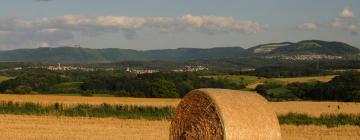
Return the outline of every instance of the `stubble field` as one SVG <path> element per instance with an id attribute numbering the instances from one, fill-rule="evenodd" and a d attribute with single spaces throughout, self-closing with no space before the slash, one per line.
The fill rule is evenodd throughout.
<path id="1" fill-rule="evenodd" d="M 170 99 L 142 98 L 108 97 L 93 97 L 71 96 L 60 96 L 38 95 L 18 95 L 4 94 L 0 94 L 0 102 L 4 101 L 23 102 L 28 102 L 39 103 L 45 105 L 60 103 L 69 106 L 79 104 L 85 104 L 98 105 L 103 103 L 112 104 L 131 105 L 142 106 L 165 107 L 170 106 L 175 108 L 180 101 L 180 99 Z M 360 103 L 333 102 L 322 102 L 300 101 L 292 101 L 288 102 L 269 102 L 277 114 L 282 115 L 292 112 L 293 113 L 299 113 L 306 114 L 317 117 L 323 114 L 360 114 Z"/>
<path id="2" fill-rule="evenodd" d="M 6 115 L 0 115 L 0 139 L 5 139 L 9 140 L 22 139 L 32 140 L 45 139 L 57 140 L 70 139 L 104 140 L 112 140 L 116 139 L 123 140 L 168 140 L 170 121 L 164 121 L 134 120 L 126 120 L 111 118 L 92 118 L 70 117 L 40 116 L 28 116 Z M 332 128 L 328 128 L 324 126 L 317 126 L 309 125 L 305 126 L 281 125 L 282 135 L 284 140 L 308 140 L 313 139 L 336 140 L 344 139 L 349 140 L 356 140 L 360 139 L 360 127 L 352 126 L 344 126 Z"/>
<path id="3" fill-rule="evenodd" d="M 38 116 L 12 115 L 4 114 L 0 116 L 0 139 L 27 139 L 31 140 L 40 139 L 52 139 L 56 140 L 65 139 L 74 139 L 103 140 L 109 139 L 136 140 L 164 140 L 168 139 L 168 133 L 170 122 L 166 120 L 141 120 L 110 118 L 92 118 L 76 117 L 54 116 Z M 0 101 L 27 102 L 32 102 L 46 105 L 57 102 L 70 105 L 81 104 L 100 104 L 104 103 L 113 104 L 157 106 L 175 106 L 181 101 L 178 99 L 154 99 L 132 98 L 106 97 L 90 97 L 68 96 L 29 95 L 12 95 L 0 94 Z M 353 140 L 360 139 L 360 126 L 342 126 L 331 128 L 325 126 L 305 125 L 300 126 L 290 125 L 281 125 L 283 139 L 288 140 L 293 139 L 298 140 L 321 139 L 331 140 L 342 139 Z M 322 114 L 360 114 L 360 103 L 326 102 L 312 102 L 296 101 L 294 102 L 272 102 L 270 103 L 276 113 L 280 115 L 291 112 L 298 113 L 304 113 L 313 116 L 319 116 Z"/>

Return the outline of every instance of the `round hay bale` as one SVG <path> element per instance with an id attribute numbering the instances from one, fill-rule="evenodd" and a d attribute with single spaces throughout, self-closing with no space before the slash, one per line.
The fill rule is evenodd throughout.
<path id="1" fill-rule="evenodd" d="M 268 103 L 264 98 L 257 94 L 250 92 L 233 90 L 217 89 L 198 89 L 190 92 L 180 103 L 177 108 L 173 119 L 171 123 L 170 132 L 170 140 L 193 140 L 191 139 L 200 140 L 254 140 L 252 139 L 261 140 L 277 140 L 281 139 L 281 132 L 277 117 Z"/>

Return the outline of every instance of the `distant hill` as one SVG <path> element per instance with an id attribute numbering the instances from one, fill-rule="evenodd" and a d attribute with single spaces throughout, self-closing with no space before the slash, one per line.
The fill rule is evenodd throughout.
<path id="1" fill-rule="evenodd" d="M 131 61 L 154 60 L 176 61 L 181 60 L 215 59 L 230 58 L 258 57 L 269 56 L 275 56 L 284 55 L 288 56 L 306 54 L 319 54 L 339 56 L 350 55 L 358 55 L 360 51 L 359 49 L 344 43 L 338 42 L 330 42 L 315 40 L 309 40 L 296 43 L 289 42 L 265 44 L 256 46 L 248 49 L 244 49 L 240 47 L 224 47 L 204 49 L 196 48 L 182 48 L 174 49 L 152 50 L 143 51 L 127 49 L 110 48 L 104 49 L 94 49 L 74 47 L 43 48 L 31 49 L 21 49 L 5 51 L 0 51 L 0 61 L 11 61 L 30 62 L 53 63 L 104 63 L 108 62 Z"/>
<path id="2" fill-rule="evenodd" d="M 157 50 L 141 51 L 125 49 L 110 48 L 106 49 L 91 49 L 87 48 L 65 47 L 59 47 L 57 48 L 48 48 L 26 49 L 21 49 L 5 51 L 0 51 L 0 61 L 17 61 L 49 63 L 102 63 L 106 62 L 129 61 L 154 60 L 180 60 L 203 59 L 232 58 L 240 57 L 244 55 L 245 49 L 238 47 L 226 47 L 205 49 L 193 48 L 166 49 L 162 50 Z"/>
<path id="3" fill-rule="evenodd" d="M 355 55 L 360 53 L 360 50 L 357 48 L 341 42 L 331 42 L 316 40 L 304 40 L 306 41 L 302 41 L 295 43 L 288 42 L 278 43 L 266 44 L 257 46 L 252 48 L 249 48 L 248 51 L 258 55 L 289 55 L 287 56 L 298 55 L 312 54 L 333 55 L 339 56 L 350 55 Z"/>

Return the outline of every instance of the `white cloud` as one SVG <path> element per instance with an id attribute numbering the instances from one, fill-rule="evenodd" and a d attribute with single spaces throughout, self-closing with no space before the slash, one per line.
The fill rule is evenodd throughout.
<path id="1" fill-rule="evenodd" d="M 346 30 L 353 34 L 353 35 L 357 35 L 358 33 L 358 23 L 357 19 L 354 14 L 350 9 L 346 8 L 344 8 L 339 14 L 339 16 L 335 18 L 331 24 L 332 27 L 340 29 Z"/>
<path id="2" fill-rule="evenodd" d="M 34 44 L 47 43 L 48 46 L 52 45 L 56 45 L 60 42 L 74 39 L 77 35 L 86 36 L 95 36 L 110 33 L 122 33 L 126 38 L 131 39 L 135 37 L 138 31 L 165 32 L 174 32 L 181 31 L 200 32 L 210 34 L 226 33 L 230 32 L 247 33 L 258 33 L 264 31 L 265 27 L 254 21 L 241 21 L 232 17 L 212 16 L 196 16 L 189 14 L 178 17 L 139 17 L 117 16 L 100 16 L 92 18 L 89 18 L 77 15 L 68 15 L 56 17 L 49 17 L 33 20 L 26 20 L 12 19 L 0 20 L 0 42 L 5 42 L 12 45 L 20 43 L 32 42 Z M 1 34 L 7 33 L 6 37 Z"/>
<path id="3" fill-rule="evenodd" d="M 300 29 L 307 30 L 314 30 L 318 29 L 319 26 L 317 24 L 313 23 L 305 23 L 298 25 L 299 30 Z"/>
<path id="4" fill-rule="evenodd" d="M 344 17 L 350 18 L 354 17 L 354 15 L 352 11 L 348 8 L 344 8 L 346 9 L 343 9 L 341 13 L 340 12 L 339 16 Z"/>

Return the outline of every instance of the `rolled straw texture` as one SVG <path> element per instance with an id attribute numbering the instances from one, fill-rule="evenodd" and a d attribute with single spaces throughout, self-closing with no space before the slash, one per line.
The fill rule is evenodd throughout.
<path id="1" fill-rule="evenodd" d="M 251 92 L 233 90 L 219 89 L 198 89 L 190 92 L 180 103 L 177 108 L 173 119 L 171 123 L 170 132 L 170 140 L 281 140 L 281 130 L 276 115 L 266 100 L 261 96 L 255 93 Z"/>

